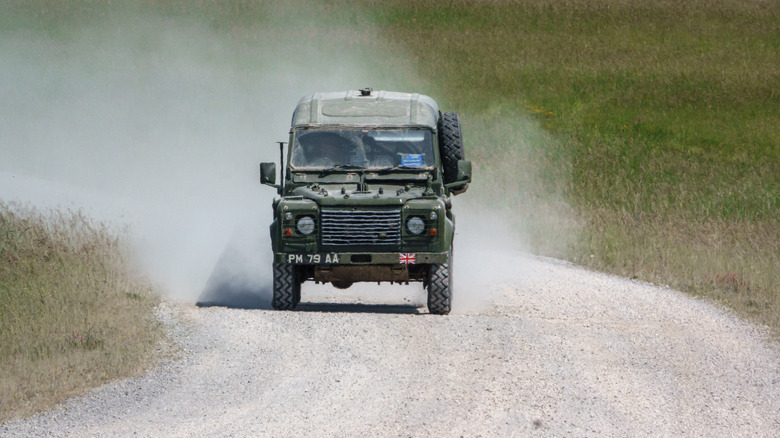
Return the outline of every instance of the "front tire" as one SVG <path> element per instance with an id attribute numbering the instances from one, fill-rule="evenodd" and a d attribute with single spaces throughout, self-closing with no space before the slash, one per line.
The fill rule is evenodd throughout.
<path id="1" fill-rule="evenodd" d="M 448 262 L 441 264 L 433 264 L 429 266 L 428 289 L 428 309 L 431 314 L 444 315 L 449 314 L 451 310 L 452 290 L 452 249 L 448 253 Z"/>
<path id="2" fill-rule="evenodd" d="M 273 263 L 273 292 L 272 305 L 275 310 L 293 310 L 297 305 L 300 300 L 301 294 L 301 282 L 294 265 L 283 263 Z"/>

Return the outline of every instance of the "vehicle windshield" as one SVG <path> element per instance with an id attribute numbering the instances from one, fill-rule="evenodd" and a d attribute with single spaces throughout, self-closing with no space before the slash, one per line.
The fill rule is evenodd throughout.
<path id="1" fill-rule="evenodd" d="M 368 129 L 341 127 L 320 128 L 300 129 L 295 131 L 292 149 L 291 166 L 297 170 L 325 170 L 329 169 L 340 170 L 376 170 L 396 168 L 428 169 L 434 166 L 433 144 L 431 131 L 426 129 L 410 128 L 384 128 Z"/>

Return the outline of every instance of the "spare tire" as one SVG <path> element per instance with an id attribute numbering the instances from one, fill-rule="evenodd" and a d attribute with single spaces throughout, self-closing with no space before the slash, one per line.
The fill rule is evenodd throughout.
<path id="1" fill-rule="evenodd" d="M 438 125 L 438 131 L 440 154 L 442 158 L 443 169 L 444 173 L 443 178 L 445 184 L 457 181 L 458 161 L 465 159 L 462 132 L 458 115 L 454 112 L 440 113 Z"/>

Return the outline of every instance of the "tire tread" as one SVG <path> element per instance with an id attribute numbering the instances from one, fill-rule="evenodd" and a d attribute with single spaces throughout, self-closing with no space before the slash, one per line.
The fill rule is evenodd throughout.
<path id="1" fill-rule="evenodd" d="M 441 154 L 444 173 L 444 182 L 449 183 L 454 182 L 457 177 L 457 164 L 459 160 L 465 159 L 465 155 L 463 143 L 462 131 L 458 115 L 454 112 L 445 112 L 441 114 L 439 125 L 439 145 Z"/>
<path id="2" fill-rule="evenodd" d="M 430 266 L 428 282 L 428 309 L 431 314 L 444 315 L 449 314 L 451 310 L 452 292 L 452 283 L 451 266 L 452 260 L 450 255 L 449 262 L 441 264 L 434 264 Z"/>
<path id="3" fill-rule="evenodd" d="M 295 308 L 300 300 L 300 282 L 296 275 L 295 266 L 291 264 L 279 263 L 273 263 L 273 292 L 272 305 L 275 310 L 291 310 Z"/>

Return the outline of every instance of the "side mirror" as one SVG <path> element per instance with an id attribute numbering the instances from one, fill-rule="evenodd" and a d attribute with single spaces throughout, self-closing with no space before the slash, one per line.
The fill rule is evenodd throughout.
<path id="1" fill-rule="evenodd" d="M 457 163 L 457 181 L 461 183 L 471 183 L 472 167 L 472 163 L 467 160 L 459 160 Z"/>
<path id="2" fill-rule="evenodd" d="M 278 188 L 279 187 L 275 184 L 276 180 L 276 164 L 272 162 L 260 163 L 260 182 L 263 184 Z"/>
<path id="3" fill-rule="evenodd" d="M 449 189 L 452 194 L 457 195 L 463 193 L 468 189 L 468 185 L 471 181 L 472 169 L 472 162 L 465 160 L 459 160 L 457 163 L 457 173 L 456 180 L 444 186 Z"/>

